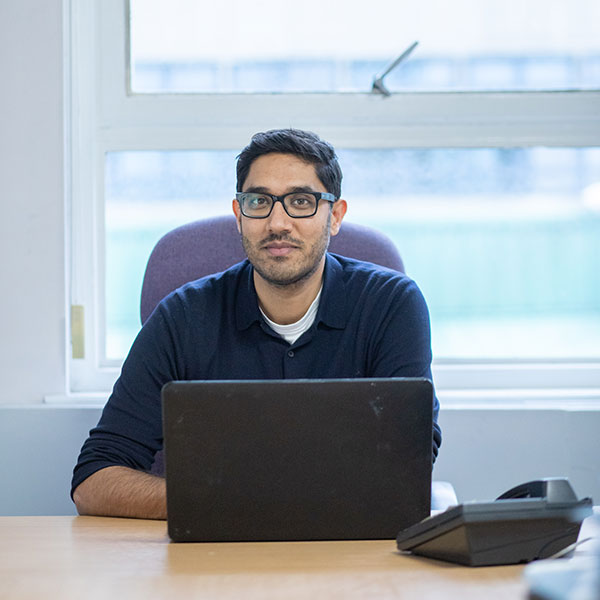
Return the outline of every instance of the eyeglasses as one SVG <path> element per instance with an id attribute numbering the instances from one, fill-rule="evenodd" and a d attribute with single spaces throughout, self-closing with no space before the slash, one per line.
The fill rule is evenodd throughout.
<path id="1" fill-rule="evenodd" d="M 259 219 L 263 219 L 269 217 L 276 202 L 280 202 L 288 215 L 293 218 L 305 218 L 314 216 L 318 210 L 319 200 L 323 199 L 333 204 L 337 199 L 333 194 L 329 193 L 307 192 L 294 192 L 280 196 L 264 193 L 244 192 L 236 193 L 236 198 L 240 206 L 241 212 L 245 217 Z"/>

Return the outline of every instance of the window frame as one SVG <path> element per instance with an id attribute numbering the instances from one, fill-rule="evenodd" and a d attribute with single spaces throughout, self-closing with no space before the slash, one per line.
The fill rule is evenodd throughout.
<path id="1" fill-rule="evenodd" d="M 489 92 L 405 92 L 386 97 L 372 93 L 218 94 L 132 94 L 129 88 L 128 0 L 64 0 L 68 48 L 65 53 L 68 96 L 65 100 L 67 157 L 70 184 L 67 192 L 68 232 L 67 247 L 70 305 L 84 306 L 84 358 L 72 359 L 69 342 L 67 362 L 68 395 L 80 398 L 98 391 L 103 398 L 118 375 L 121 362 L 104 359 L 104 154 L 113 151 L 138 150 L 213 150 L 242 148 L 255 131 L 292 125 L 316 131 L 339 148 L 365 148 L 592 147 L 600 144 L 600 91 Z M 600 360 L 488 360 L 434 359 L 433 370 L 438 395 L 457 405 L 495 398 L 501 389 L 505 397 L 527 402 L 532 390 L 563 390 L 563 398 L 584 398 L 600 402 Z M 72 341 L 71 325 L 67 318 L 67 341 Z"/>

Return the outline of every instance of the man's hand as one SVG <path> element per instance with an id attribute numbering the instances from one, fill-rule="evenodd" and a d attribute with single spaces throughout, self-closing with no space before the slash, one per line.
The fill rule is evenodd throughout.
<path id="1" fill-rule="evenodd" d="M 73 494 L 73 499 L 80 515 L 87 515 L 125 517 L 152 519 L 166 519 L 166 483 L 163 478 L 122 466 L 113 466 L 99 470 L 83 481 L 75 490 Z"/>

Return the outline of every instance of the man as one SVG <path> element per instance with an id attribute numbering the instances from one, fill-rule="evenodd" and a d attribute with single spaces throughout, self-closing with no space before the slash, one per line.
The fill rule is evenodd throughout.
<path id="1" fill-rule="evenodd" d="M 420 291 L 410 279 L 396 272 L 326 253 L 330 237 L 338 233 L 348 206 L 340 197 L 342 174 L 333 148 L 312 133 L 289 129 L 256 134 L 237 159 L 237 193 L 232 206 L 248 259 L 224 272 L 187 284 L 163 300 L 143 327 L 135 341 L 97 427 L 93 429 L 83 447 L 73 475 L 72 494 L 79 513 L 166 519 L 166 488 L 164 479 L 148 474 L 155 452 L 162 447 L 160 389 L 170 380 L 324 378 L 413 376 L 430 378 L 431 355 L 428 312 Z M 436 422 L 433 433 L 434 459 L 442 437 Z M 438 403 L 435 399 L 433 420 L 437 421 Z"/>

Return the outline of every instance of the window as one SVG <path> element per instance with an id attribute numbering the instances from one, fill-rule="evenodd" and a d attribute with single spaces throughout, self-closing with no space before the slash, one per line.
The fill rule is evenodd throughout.
<path id="1" fill-rule="evenodd" d="M 600 180 L 600 149 L 506 148 L 500 149 L 401 149 L 337 150 L 344 169 L 344 195 L 349 201 L 348 219 L 367 224 L 387 233 L 401 250 L 409 274 L 418 282 L 428 300 L 432 321 L 433 350 L 437 359 L 600 359 L 600 207 L 594 203 L 595 186 Z M 110 152 L 106 158 L 106 357 L 121 360 L 126 354 L 140 326 L 139 295 L 146 261 L 155 243 L 165 233 L 184 222 L 228 212 L 233 191 L 235 151 L 179 151 L 145 152 Z"/>
<path id="2" fill-rule="evenodd" d="M 424 0 L 413 4 L 383 0 L 346 0 L 343 6 L 333 0 L 306 0 L 298 4 L 269 0 L 251 3 L 240 0 L 224 0 L 212 6 L 188 0 L 131 0 L 131 87 L 135 93 L 196 92 L 212 93 L 275 92 L 369 92 L 375 75 L 384 71 L 387 65 L 416 39 L 420 44 L 403 65 L 389 74 L 386 81 L 391 90 L 502 90 L 577 89 L 597 87 L 600 74 L 600 41 L 596 30 L 600 15 L 599 3 L 588 0 L 529 0 L 522 2 L 463 0 Z"/>
<path id="3" fill-rule="evenodd" d="M 289 125 L 316 131 L 336 145 L 344 172 L 343 192 L 350 204 L 347 219 L 371 224 L 394 237 L 410 274 L 423 289 L 432 313 L 435 380 L 439 390 L 507 388 L 592 388 L 600 378 L 600 215 L 598 193 L 600 170 L 598 93 L 600 45 L 590 30 L 596 2 L 563 3 L 524 2 L 511 18 L 492 3 L 458 2 L 451 23 L 462 29 L 451 36 L 447 31 L 448 18 L 396 14 L 399 3 L 379 2 L 365 16 L 352 4 L 344 9 L 345 19 L 339 22 L 322 1 L 316 14 L 307 4 L 304 17 L 287 14 L 280 3 L 259 3 L 267 12 L 242 2 L 221 3 L 212 14 L 199 3 L 108 0 L 100 4 L 89 0 L 71 5 L 73 36 L 72 93 L 73 102 L 72 305 L 84 306 L 84 357 L 70 360 L 72 391 L 108 390 L 116 378 L 121 361 L 139 327 L 139 295 L 146 258 L 160 235 L 179 224 L 212 214 L 217 197 L 222 203 L 221 214 L 229 211 L 235 184 L 235 156 L 255 131 Z M 370 94 L 372 78 L 417 36 L 422 44 L 384 81 L 393 95 Z M 402 35 L 391 43 L 384 24 L 374 34 L 368 18 L 386 22 L 404 17 Z M 347 40 L 321 44 L 324 26 L 334 23 L 345 28 Z M 210 37 L 223 31 L 224 23 L 232 23 L 231 44 Z M 515 16 L 541 15 L 532 32 Z M 444 15 L 447 3 L 429 2 L 430 9 Z M 201 20 L 207 35 L 192 36 Z M 194 43 L 199 36 L 203 41 L 201 54 Z M 171 16 L 191 17 L 171 24 Z M 531 91 L 563 87 L 571 91 Z M 152 29 L 157 14 L 162 27 Z M 461 20 L 461 9 L 472 16 Z"/>

